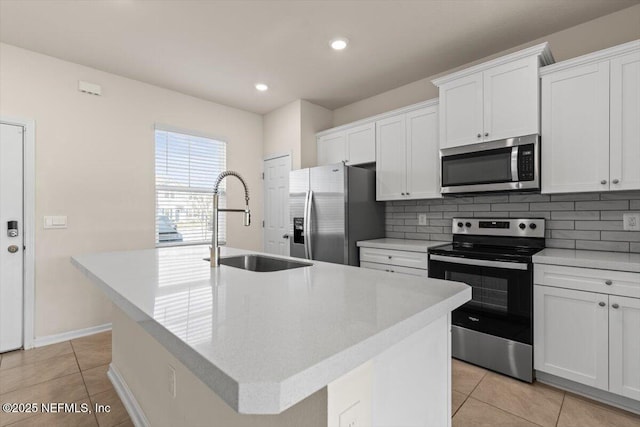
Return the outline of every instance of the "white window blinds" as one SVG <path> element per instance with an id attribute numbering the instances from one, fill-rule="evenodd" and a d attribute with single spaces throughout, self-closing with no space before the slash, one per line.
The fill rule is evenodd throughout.
<path id="1" fill-rule="evenodd" d="M 187 244 L 210 243 L 212 234 L 212 204 L 213 186 L 218 175 L 226 169 L 226 143 L 218 140 L 159 129 L 155 129 L 156 216 L 156 245 L 161 246 Z M 222 212 L 219 216 L 219 242 L 226 242 L 226 218 Z M 220 187 L 220 207 L 226 207 L 226 190 L 224 180 Z"/>

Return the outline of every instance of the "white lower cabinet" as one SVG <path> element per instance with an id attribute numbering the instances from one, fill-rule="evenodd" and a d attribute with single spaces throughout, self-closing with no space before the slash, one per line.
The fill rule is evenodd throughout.
<path id="1" fill-rule="evenodd" d="M 544 265 L 536 265 L 534 279 L 534 368 L 539 371 L 640 401 L 640 300 L 637 296 L 637 288 L 640 284 L 640 273 Z"/>
<path id="2" fill-rule="evenodd" d="M 604 390 L 608 389 L 608 295 L 542 286 L 534 286 L 534 353 L 535 369 L 541 371 Z"/>
<path id="3" fill-rule="evenodd" d="M 610 378 L 609 391 L 636 400 L 640 400 L 640 299 L 615 296 L 610 296 L 609 327 L 609 372 Z"/>
<path id="4" fill-rule="evenodd" d="M 428 253 L 407 251 L 372 248 L 361 247 L 360 250 L 360 267 L 384 271 L 394 273 L 406 274 L 427 277 Z"/>

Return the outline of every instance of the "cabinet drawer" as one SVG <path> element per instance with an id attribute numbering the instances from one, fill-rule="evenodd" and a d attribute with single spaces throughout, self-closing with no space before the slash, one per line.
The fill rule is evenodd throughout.
<path id="1" fill-rule="evenodd" d="M 585 291 L 640 298 L 640 273 L 626 272 L 585 268 L 560 266 L 543 264 L 536 264 L 534 267 L 534 280 L 535 284 Z"/>
<path id="2" fill-rule="evenodd" d="M 369 262 L 414 268 L 424 269 L 426 270 L 428 266 L 428 253 L 403 251 L 371 248 L 360 248 L 360 258 L 361 262 Z"/>
<path id="3" fill-rule="evenodd" d="M 398 273 L 416 276 L 424 277 L 428 277 L 427 270 L 392 265 L 367 262 L 361 262 L 360 265 L 361 268 L 365 268 L 384 271 L 394 273 Z"/>

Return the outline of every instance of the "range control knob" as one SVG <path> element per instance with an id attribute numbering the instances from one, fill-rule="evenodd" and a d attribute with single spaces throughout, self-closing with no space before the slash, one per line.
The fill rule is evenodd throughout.
<path id="1" fill-rule="evenodd" d="M 532 223 L 529 225 L 530 229 L 535 230 L 537 227 L 538 226 L 534 223 Z"/>
<path id="2" fill-rule="evenodd" d="M 520 229 L 524 230 L 526 228 L 526 224 L 524 223 L 520 223 L 519 226 Z"/>
<path id="3" fill-rule="evenodd" d="M 471 223 L 470 222 L 466 222 L 465 225 L 468 229 L 469 228 L 471 227 Z"/>

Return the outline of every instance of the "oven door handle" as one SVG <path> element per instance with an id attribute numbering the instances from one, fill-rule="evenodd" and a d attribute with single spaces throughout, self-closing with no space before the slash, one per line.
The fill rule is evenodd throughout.
<path id="1" fill-rule="evenodd" d="M 486 267 L 502 268 L 506 269 L 519 270 L 528 270 L 528 264 L 526 263 L 486 260 L 466 258 L 444 256 L 432 254 L 430 257 L 431 260 L 460 264 L 481 266 Z"/>

